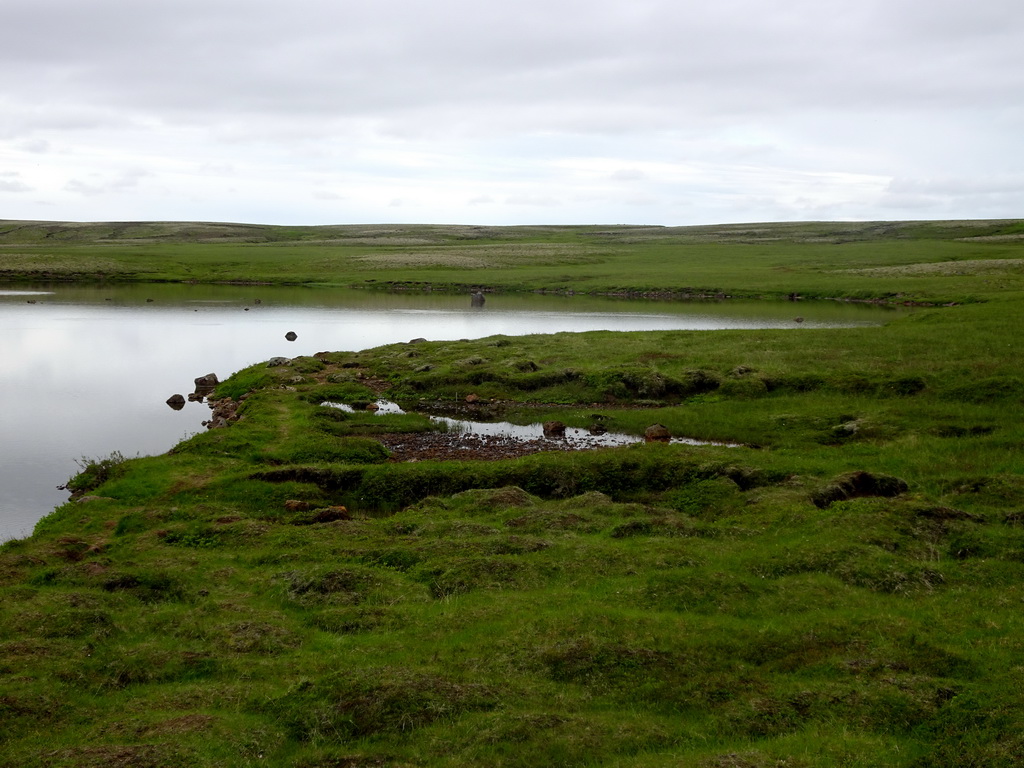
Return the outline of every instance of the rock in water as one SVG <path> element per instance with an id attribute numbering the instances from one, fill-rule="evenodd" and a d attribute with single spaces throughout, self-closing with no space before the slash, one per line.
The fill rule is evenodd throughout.
<path id="1" fill-rule="evenodd" d="M 565 437 L 566 425 L 559 421 L 549 421 L 542 424 L 543 436 L 551 438 L 560 437 Z"/>
<path id="2" fill-rule="evenodd" d="M 195 389 L 195 396 L 200 399 L 207 396 L 212 393 L 216 386 L 220 383 L 216 373 L 210 373 L 194 379 Z"/>
<path id="3" fill-rule="evenodd" d="M 285 336 L 286 340 L 290 341 L 294 341 L 297 339 L 297 335 L 294 331 L 290 331 L 285 334 Z"/>
<path id="4" fill-rule="evenodd" d="M 166 404 L 175 410 L 180 410 L 184 407 L 186 400 L 184 396 L 180 394 L 175 394 L 166 400 Z"/>
<path id="5" fill-rule="evenodd" d="M 670 431 L 663 425 L 659 424 L 655 424 L 648 427 L 645 431 L 645 442 L 663 442 L 668 443 L 671 439 Z"/>

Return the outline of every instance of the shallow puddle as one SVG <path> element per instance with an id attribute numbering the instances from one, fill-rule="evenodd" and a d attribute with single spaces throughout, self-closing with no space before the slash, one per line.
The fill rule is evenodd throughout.
<path id="1" fill-rule="evenodd" d="M 564 435 L 555 436 L 545 435 L 544 424 L 540 422 L 523 425 L 500 421 L 495 422 L 467 420 L 441 416 L 429 415 L 431 421 L 443 426 L 446 434 L 471 437 L 500 438 L 526 443 L 549 442 L 554 446 L 584 449 L 621 446 L 645 442 L 644 438 L 636 435 L 610 432 L 596 433 L 586 429 L 565 426 Z M 387 400 L 377 400 L 370 409 L 377 415 L 400 414 L 407 413 L 398 404 Z M 736 444 L 705 441 L 682 437 L 674 437 L 669 441 L 674 444 L 732 446 Z M 350 405 L 324 401 L 321 405 L 352 413 L 357 412 Z"/>

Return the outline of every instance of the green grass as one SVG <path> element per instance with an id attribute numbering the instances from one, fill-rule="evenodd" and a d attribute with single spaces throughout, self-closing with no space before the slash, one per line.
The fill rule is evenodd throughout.
<path id="1" fill-rule="evenodd" d="M 228 282 L 351 285 L 360 287 L 465 290 L 471 286 L 507 291 L 535 290 L 610 294 L 698 295 L 839 297 L 877 300 L 938 302 L 972 300 L 983 295 L 1023 289 L 1024 271 L 1019 255 L 1023 227 L 1019 221 L 824 224 L 820 223 L 744 225 L 716 227 L 463 227 L 421 226 L 281 227 L 217 224 L 47 224 L 0 221 L 0 280 L 81 280 Z"/>
<path id="2" fill-rule="evenodd" d="M 1015 766 L 1024 761 L 1021 602 L 1024 598 L 1023 341 L 1018 222 L 807 224 L 706 228 L 270 228 L 229 225 L 3 225 L 0 248 L 34 257 L 62 277 L 91 274 L 100 260 L 123 279 L 250 278 L 366 284 L 400 280 L 381 264 L 402 264 L 401 282 L 591 291 L 714 288 L 733 293 L 829 295 L 957 303 L 900 316 L 883 327 L 821 330 L 559 334 L 418 344 L 301 358 L 279 366 L 253 365 L 221 384 L 217 395 L 242 399 L 239 422 L 184 441 L 164 457 L 88 459 L 70 487 L 98 499 L 68 503 L 41 521 L 33 537 L 0 545 L 0 763 L 23 766 L 194 765 L 376 766 L 901 766 Z M 553 419 L 636 434 L 658 421 L 674 433 L 741 446 L 644 445 L 579 453 L 543 453 L 515 460 L 390 462 L 374 435 L 431 430 L 418 408 L 442 404 L 523 423 Z M 401 401 L 412 414 L 388 417 L 323 408 L 324 399 L 360 406 L 381 394 Z M 353 518 L 318 522 L 317 512 L 345 504 Z M 9 276 L 29 276 L 3 252 L 0 261 Z M 489 404 L 467 407 L 468 393 Z M 315 272 L 325 258 L 337 271 Z"/>

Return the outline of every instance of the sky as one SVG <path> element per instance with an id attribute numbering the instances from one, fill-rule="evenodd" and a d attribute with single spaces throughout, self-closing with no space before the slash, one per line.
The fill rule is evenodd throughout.
<path id="1" fill-rule="evenodd" d="M 1024 2 L 1007 0 L 519 0 L 515 3 L 460 0 L 173 0 L 4 0 L 0 74 L 0 218 L 69 221 L 199 220 L 279 224 L 432 223 L 441 224 L 704 224 L 775 221 L 1024 218 Z"/>

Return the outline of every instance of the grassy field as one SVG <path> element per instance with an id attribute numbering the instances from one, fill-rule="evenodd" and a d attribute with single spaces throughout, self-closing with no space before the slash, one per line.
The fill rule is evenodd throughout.
<path id="1" fill-rule="evenodd" d="M 879 327 L 818 330 L 558 334 L 394 345 L 358 353 L 333 352 L 272 365 L 257 361 L 219 386 L 217 397 L 239 402 L 237 422 L 191 438 L 160 458 L 95 457 L 70 484 L 79 496 L 41 521 L 33 537 L 0 545 L 0 764 L 24 766 L 610 766 L 730 768 L 865 766 L 1016 766 L 1024 763 L 1024 370 L 1024 247 L 1022 222 L 755 225 L 699 228 L 244 227 L 233 225 L 66 225 L 10 222 L 0 226 L 0 272 L 8 279 L 233 280 L 464 289 L 820 296 L 932 304 Z M 657 422 L 682 435 L 741 446 L 646 445 L 493 461 L 392 461 L 376 437 L 436 430 L 422 414 L 375 416 L 359 407 L 383 394 L 416 412 L 439 403 L 523 423 L 553 419 L 637 434 Z M 352 414 L 319 405 L 326 400 L 351 404 Z"/>
<path id="2" fill-rule="evenodd" d="M 606 293 L 630 292 L 781 297 L 794 292 L 806 296 L 942 302 L 1023 289 L 1024 274 L 1019 257 L 1024 228 L 1021 221 L 830 224 L 815 223 L 673 228 L 659 227 L 476 227 L 420 226 L 281 227 L 208 224 L 46 224 L 0 221 L 0 281 L 95 279 L 145 281 L 247 282 L 417 288 L 536 290 Z"/>

